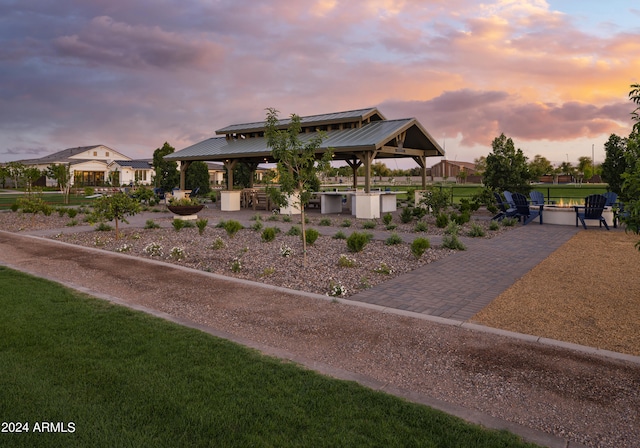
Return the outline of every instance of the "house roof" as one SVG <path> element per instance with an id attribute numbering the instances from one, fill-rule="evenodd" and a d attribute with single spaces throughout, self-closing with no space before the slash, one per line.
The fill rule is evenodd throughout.
<path id="1" fill-rule="evenodd" d="M 349 111 L 300 117 L 300 122 L 303 127 L 345 123 L 357 121 L 364 121 L 368 120 L 372 121 L 383 120 L 386 118 L 375 108 L 368 108 Z M 258 132 L 264 131 L 267 122 L 261 122 L 248 123 L 231 125 L 217 130 L 215 134 L 245 133 Z M 291 118 L 278 120 L 278 127 L 285 128 L 291 123 Z"/>
<path id="2" fill-rule="evenodd" d="M 70 148 L 66 149 L 35 159 L 30 159 L 20 160 L 19 162 L 26 165 L 41 164 L 60 163 L 64 163 L 75 162 L 75 160 L 70 158 L 81 153 L 103 145 L 93 145 L 89 146 Z"/>
<path id="3" fill-rule="evenodd" d="M 133 169 L 153 169 L 153 164 L 150 160 L 146 159 L 140 159 L 138 160 L 118 160 L 111 162 L 117 164 L 122 167 L 129 167 Z"/>
<path id="4" fill-rule="evenodd" d="M 336 113 L 301 117 L 301 125 L 308 128 L 315 126 L 358 122 L 358 127 L 328 130 L 318 152 L 323 152 L 330 148 L 334 151 L 334 159 L 339 160 L 352 159 L 355 152 L 370 151 L 377 151 L 376 157 L 443 156 L 444 151 L 415 118 L 410 118 L 395 120 L 386 120 L 376 108 Z M 233 125 L 217 130 L 218 134 L 225 133 L 226 137 L 213 137 L 166 156 L 165 160 L 198 160 L 223 161 L 229 159 L 247 159 L 256 162 L 267 162 L 272 161 L 270 149 L 267 145 L 267 139 L 262 136 L 247 137 L 245 133 L 259 133 L 264 131 L 265 122 Z M 317 132 L 304 132 L 299 135 L 301 142 L 309 141 Z M 285 129 L 291 120 L 280 120 L 281 126 Z"/>

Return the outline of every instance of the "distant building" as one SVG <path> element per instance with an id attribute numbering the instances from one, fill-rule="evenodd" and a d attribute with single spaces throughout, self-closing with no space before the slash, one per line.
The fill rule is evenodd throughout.
<path id="1" fill-rule="evenodd" d="M 444 159 L 431 167 L 431 175 L 433 179 L 439 178 L 453 180 L 464 177 L 466 179 L 471 176 L 475 176 L 477 174 L 477 170 L 475 164 L 470 162 L 466 162 L 452 161 Z M 462 175 L 462 177 L 460 173 L 466 173 Z"/>
<path id="2" fill-rule="evenodd" d="M 146 185 L 151 184 L 155 172 L 150 160 L 134 160 L 123 154 L 104 145 L 94 145 L 82 147 L 70 148 L 36 159 L 19 160 L 23 165 L 44 170 L 54 164 L 64 164 L 69 165 L 72 179 L 72 185 L 77 187 L 88 186 L 102 186 L 108 184 L 115 186 L 128 185 L 136 183 Z M 37 184 L 41 186 L 48 186 L 55 187 L 58 183 L 53 179 L 43 177 Z"/>

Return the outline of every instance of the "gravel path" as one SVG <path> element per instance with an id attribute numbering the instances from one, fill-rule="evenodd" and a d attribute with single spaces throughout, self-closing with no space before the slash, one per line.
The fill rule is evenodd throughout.
<path id="1" fill-rule="evenodd" d="M 478 412 L 559 437 L 562 447 L 565 440 L 589 446 L 610 447 L 634 447 L 640 439 L 640 365 L 598 357 L 501 336 L 368 309 L 230 279 L 199 271 L 189 271 L 167 264 L 119 253 L 99 251 L 64 245 L 57 241 L 30 238 L 0 231 L 0 262 L 98 294 L 110 294 L 130 304 L 142 306 L 215 329 L 257 344 L 286 352 L 290 358 L 307 360 L 305 365 L 330 368 L 366 376 L 387 390 L 402 391 Z"/>

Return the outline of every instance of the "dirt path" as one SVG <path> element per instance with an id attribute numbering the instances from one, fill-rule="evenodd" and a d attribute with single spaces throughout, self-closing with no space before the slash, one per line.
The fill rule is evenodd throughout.
<path id="1" fill-rule="evenodd" d="M 442 403 L 451 411 L 475 421 L 483 421 L 478 415 L 486 415 L 559 437 L 556 446 L 565 446 L 565 440 L 593 446 L 632 447 L 640 440 L 640 365 L 522 341 L 511 338 L 362 308 L 218 277 L 208 274 L 119 254 L 66 245 L 53 241 L 0 232 L 0 263 L 74 286 L 95 294 L 108 294 L 134 305 L 140 305 L 209 327 L 257 344 L 330 373 L 353 372 L 372 385 L 429 403 Z M 525 430 L 507 426 L 503 426 L 522 434 Z"/>

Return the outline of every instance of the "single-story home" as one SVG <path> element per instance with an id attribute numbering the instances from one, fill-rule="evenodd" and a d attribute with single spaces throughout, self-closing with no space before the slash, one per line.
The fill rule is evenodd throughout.
<path id="1" fill-rule="evenodd" d="M 29 159 L 16 161 L 28 167 L 35 167 L 41 170 L 45 170 L 53 164 L 65 164 L 69 166 L 71 173 L 72 185 L 77 187 L 88 186 L 102 186 L 107 184 L 117 186 L 135 184 L 150 185 L 155 174 L 151 160 L 135 160 L 115 150 L 104 145 L 89 146 L 70 148 L 36 159 Z M 44 177 L 35 184 L 42 186 L 48 186 L 53 187 L 57 186 L 57 180 Z"/>

